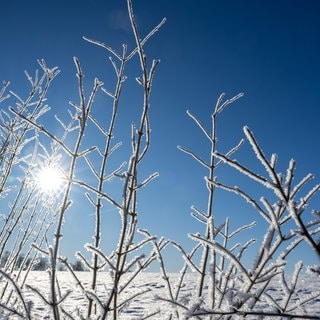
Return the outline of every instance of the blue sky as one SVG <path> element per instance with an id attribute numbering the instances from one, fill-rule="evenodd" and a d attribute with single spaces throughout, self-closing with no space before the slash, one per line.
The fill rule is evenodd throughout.
<path id="1" fill-rule="evenodd" d="M 152 145 L 143 170 L 146 176 L 154 171 L 160 172 L 159 178 L 142 191 L 139 203 L 141 213 L 140 227 L 149 229 L 150 233 L 176 240 L 190 249 L 193 244 L 186 235 L 191 232 L 203 231 L 203 227 L 191 218 L 190 213 L 193 204 L 205 211 L 207 196 L 203 178 L 207 173 L 194 160 L 177 150 L 178 144 L 208 157 L 210 149 L 200 131 L 186 114 L 186 110 L 191 110 L 206 125 L 210 125 L 210 116 L 216 101 L 222 91 L 229 98 L 240 92 L 245 92 L 244 96 L 222 114 L 219 129 L 221 151 L 226 151 L 237 143 L 243 136 L 242 127 L 247 124 L 260 142 L 263 149 L 268 156 L 276 152 L 279 156 L 279 167 L 284 173 L 290 158 L 298 162 L 296 181 L 309 172 L 316 174 L 314 183 L 320 180 L 319 153 L 318 147 L 320 135 L 318 127 L 320 80 L 320 38 L 320 4 L 316 1 L 254 1 L 242 0 L 218 1 L 214 0 L 188 1 L 156 0 L 152 1 L 134 0 L 133 4 L 141 34 L 145 34 L 165 16 L 168 20 L 163 27 L 148 43 L 145 48 L 150 60 L 154 58 L 160 59 L 161 63 L 154 79 L 151 111 Z M 49 98 L 52 114 L 65 114 L 69 101 L 77 98 L 75 71 L 72 59 L 75 55 L 81 60 L 88 85 L 96 75 L 107 84 L 113 85 L 114 78 L 104 50 L 82 40 L 84 35 L 101 41 L 120 51 L 123 42 L 133 49 L 133 41 L 126 11 L 126 0 L 61 1 L 7 1 L 1 6 L 0 19 L 1 50 L 0 67 L 0 80 L 11 80 L 11 89 L 18 92 L 25 92 L 24 69 L 33 72 L 37 67 L 36 59 L 44 58 L 49 66 L 58 66 L 62 71 L 54 83 Z M 243 201 L 238 202 L 229 196 L 218 192 L 216 205 L 217 221 L 223 221 L 226 216 L 230 216 L 232 229 L 254 220 L 259 220 L 258 227 L 243 237 L 259 236 L 263 223 Z M 76 209 L 66 216 L 64 246 L 64 254 L 70 254 L 79 249 L 79 243 L 90 241 L 92 217 Z M 261 169 L 246 145 L 237 157 L 249 165 Z M 228 169 L 219 179 L 234 185 L 242 182 L 241 177 Z M 178 268 L 176 251 L 169 249 L 168 254 L 168 265 L 174 272 Z M 128 69 L 128 89 L 134 83 L 137 69 L 133 66 Z M 314 263 L 318 261 L 310 259 L 311 252 L 307 247 L 300 251 L 307 263 Z M 129 103 L 134 94 L 129 90 L 124 92 L 123 106 Z M 259 189 L 250 184 L 246 187 L 260 197 Z M 123 115 L 128 123 L 132 121 L 130 111 Z M 122 132 L 129 137 L 131 127 L 124 127 Z M 319 209 L 319 195 L 313 202 Z"/>

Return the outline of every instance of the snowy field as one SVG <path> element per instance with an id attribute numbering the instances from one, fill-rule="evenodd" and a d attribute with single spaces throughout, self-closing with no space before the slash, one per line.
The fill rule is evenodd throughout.
<path id="1" fill-rule="evenodd" d="M 119 319 L 142 319 L 146 316 L 158 312 L 149 319 L 168 319 L 169 314 L 174 313 L 174 306 L 165 300 L 168 296 L 167 288 L 164 281 L 159 274 L 146 272 L 142 274 L 124 290 L 121 299 L 127 299 L 143 292 L 145 293 L 134 298 L 128 303 L 123 306 Z M 62 303 L 63 309 L 75 319 L 84 319 L 87 302 L 80 286 L 76 284 L 72 276 L 67 272 L 59 272 L 59 285 L 62 296 L 67 292 L 72 291 Z M 289 306 L 295 307 L 300 300 L 310 297 L 311 295 L 315 296 L 320 289 L 319 284 L 319 277 L 308 275 L 303 275 L 300 282 L 299 286 L 296 290 L 297 295 L 293 295 L 289 302 Z M 52 319 L 51 312 L 38 294 L 26 287 L 23 292 L 26 301 L 33 301 L 32 308 L 32 319 Z M 48 273 L 39 271 L 32 271 L 28 277 L 27 284 L 37 289 L 47 300 L 50 296 L 49 289 L 50 289 Z M 180 302 L 190 306 L 190 304 L 195 297 L 197 277 L 193 274 L 187 274 L 183 288 L 180 294 Z M 304 310 L 296 308 L 296 312 L 301 314 L 304 311 L 311 316 L 320 316 L 320 291 L 319 295 L 304 305 Z M 281 283 L 274 280 L 267 290 L 267 292 L 275 302 L 282 306 L 284 293 L 281 287 Z M 99 273 L 99 279 L 98 294 L 102 301 L 107 298 L 108 290 L 110 290 L 110 279 L 108 273 Z M 87 272 L 79 272 L 77 275 L 86 289 L 90 288 L 91 275 Z M 270 310 L 271 302 L 267 300 L 259 302 L 259 309 L 266 311 Z M 169 274 L 172 283 L 177 281 L 179 274 Z M 11 316 L 5 319 L 22 319 L 15 316 Z M 255 317 L 246 317 L 246 319 L 259 319 L 257 316 Z M 72 319 L 65 314 L 62 319 Z M 200 318 L 204 319 L 208 317 L 203 316 Z M 4 319 L 3 314 L 1 319 Z M 99 318 L 98 316 L 93 319 Z"/>

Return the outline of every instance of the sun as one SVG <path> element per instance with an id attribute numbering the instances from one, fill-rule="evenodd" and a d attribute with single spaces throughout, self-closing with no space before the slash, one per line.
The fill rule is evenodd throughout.
<path id="1" fill-rule="evenodd" d="M 53 166 L 45 166 L 39 171 L 36 179 L 38 187 L 41 191 L 45 193 L 50 194 L 57 192 L 58 192 L 62 185 L 63 180 L 60 172 L 58 168 Z"/>

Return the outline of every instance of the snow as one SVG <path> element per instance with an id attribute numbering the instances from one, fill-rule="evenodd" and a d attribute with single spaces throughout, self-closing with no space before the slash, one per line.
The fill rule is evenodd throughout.
<path id="1" fill-rule="evenodd" d="M 167 301 L 169 295 L 166 283 L 159 273 L 144 272 L 120 293 L 120 300 L 125 301 L 130 297 L 135 297 L 124 305 L 119 315 L 119 319 L 142 319 L 146 316 L 155 313 L 150 319 L 168 319 L 169 314 L 174 313 L 176 307 L 182 312 L 181 307 L 175 306 Z M 44 271 L 31 271 L 27 279 L 26 284 L 22 290 L 23 296 L 27 302 L 32 301 L 32 311 L 31 315 L 32 319 L 52 319 L 51 311 L 41 297 L 27 286 L 30 286 L 39 291 L 45 299 L 50 300 L 50 287 L 49 274 Z M 82 290 L 68 271 L 59 271 L 58 276 L 59 286 L 62 297 L 70 290 L 70 293 L 61 304 L 62 308 L 75 319 L 86 318 L 86 312 L 87 300 Z M 289 302 L 289 307 L 293 309 L 299 302 L 309 297 L 313 296 L 310 302 L 304 304 L 304 310 L 308 315 L 319 316 L 320 320 L 320 296 L 316 296 L 319 289 L 319 276 L 311 274 L 303 274 L 295 291 Z M 188 273 L 185 279 L 183 288 L 181 289 L 179 302 L 184 306 L 188 306 L 189 310 L 200 301 L 196 298 L 197 276 L 195 273 Z M 282 282 L 278 279 L 273 281 L 266 291 L 268 294 L 258 305 L 260 310 L 267 311 L 272 311 L 270 301 L 272 301 L 280 306 L 285 302 L 285 295 L 281 285 Z M 112 288 L 110 275 L 106 272 L 100 272 L 97 290 L 97 294 L 104 303 L 107 300 L 108 294 Z M 77 275 L 83 286 L 86 290 L 90 290 L 91 276 L 90 272 L 78 272 Z M 168 273 L 171 283 L 178 283 L 180 273 Z M 0 309 L 0 315 L 1 319 L 22 319 L 15 316 L 11 316 L 7 318 L 2 314 Z M 207 285 L 203 298 L 205 298 L 210 286 Z M 62 319 L 70 319 L 65 314 Z M 303 313 L 299 308 L 295 312 Z M 98 319 L 98 315 L 91 318 Z M 123 276 L 130 276 L 130 273 Z"/>

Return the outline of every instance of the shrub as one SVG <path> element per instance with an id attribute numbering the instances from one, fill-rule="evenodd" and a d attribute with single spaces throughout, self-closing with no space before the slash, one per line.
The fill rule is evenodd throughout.
<path id="1" fill-rule="evenodd" d="M 76 260 L 74 264 L 72 266 L 73 270 L 76 271 L 86 271 L 84 264 L 83 265 L 82 261 L 78 260 Z"/>
<path id="2" fill-rule="evenodd" d="M 207 210 L 192 207 L 195 220 L 204 226 L 206 232 L 189 235 L 196 243 L 189 253 L 177 242 L 155 237 L 146 230 L 139 230 L 137 204 L 141 189 L 158 176 L 157 172 L 141 179 L 140 170 L 150 146 L 150 98 L 153 79 L 159 60 L 149 63 L 144 50 L 145 43 L 164 25 L 165 19 L 144 37 L 140 36 L 133 13 L 131 0 L 127 0 L 128 11 L 136 47 L 130 52 L 125 44 L 120 53 L 102 42 L 87 38 L 85 40 L 107 51 L 116 76 L 115 90 L 108 90 L 100 79 L 95 79 L 88 94 L 84 84 L 84 74 L 79 60 L 74 58 L 80 101 L 70 103 L 71 108 L 66 116 L 55 118 L 61 128 L 59 134 L 54 133 L 42 120 L 50 111 L 45 102 L 48 90 L 59 73 L 58 67 L 49 68 L 43 59 L 39 61 L 40 70 L 33 76 L 25 73 L 31 86 L 28 97 L 24 99 L 14 92 L 7 93 L 9 83 L 4 81 L 0 94 L 0 104 L 14 96 L 15 106 L 1 111 L 0 188 L 1 200 L 8 205 L 8 211 L 2 217 L 0 234 L 1 282 L 1 315 L 32 319 L 35 306 L 22 294 L 27 286 L 50 310 L 53 320 L 75 317 L 64 308 L 71 291 L 61 292 L 59 270 L 67 270 L 73 277 L 87 302 L 85 310 L 75 310 L 81 319 L 119 319 L 122 310 L 134 300 L 149 293 L 150 288 L 124 297 L 125 289 L 154 261 L 158 261 L 167 295 L 157 298 L 168 304 L 168 318 L 198 318 L 226 319 L 270 316 L 286 318 L 317 319 L 317 315 L 311 315 L 300 310 L 308 301 L 317 299 L 320 295 L 317 291 L 305 300 L 300 300 L 293 308 L 290 302 L 296 289 L 303 263 L 298 263 L 290 282 L 286 277 L 284 268 L 288 257 L 300 243 L 306 242 L 319 256 L 319 211 L 314 211 L 313 221 L 308 214 L 306 206 L 319 190 L 319 184 L 302 193 L 313 175 L 308 175 L 297 183 L 293 181 L 295 162 L 291 161 L 285 174 L 278 172 L 276 155 L 266 156 L 249 128 L 244 127 L 244 134 L 256 157 L 266 171 L 264 176 L 236 160 L 233 156 L 241 148 L 243 141 L 225 153 L 219 152 L 217 134 L 218 119 L 224 109 L 240 98 L 242 94 L 226 100 L 224 94 L 219 97 L 212 115 L 212 128 L 206 128 L 196 116 L 188 112 L 209 143 L 208 160 L 185 147 L 178 147 L 208 171 L 205 181 L 208 192 Z M 60 254 L 64 230 L 63 223 L 72 205 L 72 188 L 77 188 L 93 208 L 95 215 L 93 242 L 85 245 L 84 251 L 77 252 L 77 262 L 73 265 Z M 141 94 L 141 104 L 135 115 L 138 121 L 133 122 L 130 135 L 131 150 L 117 167 L 110 164 L 113 155 L 121 146 L 120 142 L 114 144 L 122 89 L 126 81 L 125 72 L 127 64 L 137 56 L 141 74 L 136 78 Z M 217 189 L 233 193 L 247 201 L 266 222 L 265 232 L 260 239 L 250 239 L 244 244 L 233 243 L 239 233 L 254 227 L 254 221 L 231 232 L 229 218 L 218 226 L 213 208 Z M 229 166 L 266 189 L 266 194 L 258 200 L 241 188 L 223 183 L 216 171 L 222 166 Z M 110 253 L 101 249 L 102 240 L 106 236 L 102 223 L 102 207 L 106 202 L 119 212 L 120 228 L 116 245 Z M 169 244 L 177 248 L 185 261 L 177 285 L 168 275 L 163 251 Z M 26 284 L 31 270 L 38 270 L 44 267 L 49 269 L 50 297 L 34 286 Z M 95 99 L 102 92 L 113 104 L 107 123 L 94 113 Z M 195 292 L 186 296 L 182 289 L 190 268 L 199 276 Z M 280 302 L 273 299 L 268 290 L 275 279 L 279 279 L 285 292 Z M 242 258 L 255 241 L 259 243 L 255 261 L 249 269 Z M 97 293 L 99 281 L 103 278 L 100 271 L 107 271 L 111 280 L 105 286 L 104 299 Z M 41 177 L 44 170 L 46 176 L 56 174 L 57 188 L 52 185 L 47 186 Z M 88 286 L 75 271 L 89 270 L 92 280 Z M 23 178 L 13 184 L 9 178 L 12 173 Z M 270 306 L 270 311 L 261 310 L 260 303 L 266 301 Z M 161 311 L 151 311 L 145 318 L 158 317 Z M 113 180 L 114 190 L 106 189 L 106 182 Z M 79 174 L 78 168 L 86 165 L 86 175 Z M 99 136 L 93 144 L 88 138 L 91 134 Z M 318 266 L 309 268 L 310 272 L 319 273 Z M 200 261 L 195 258 L 199 253 L 202 257 Z"/>

